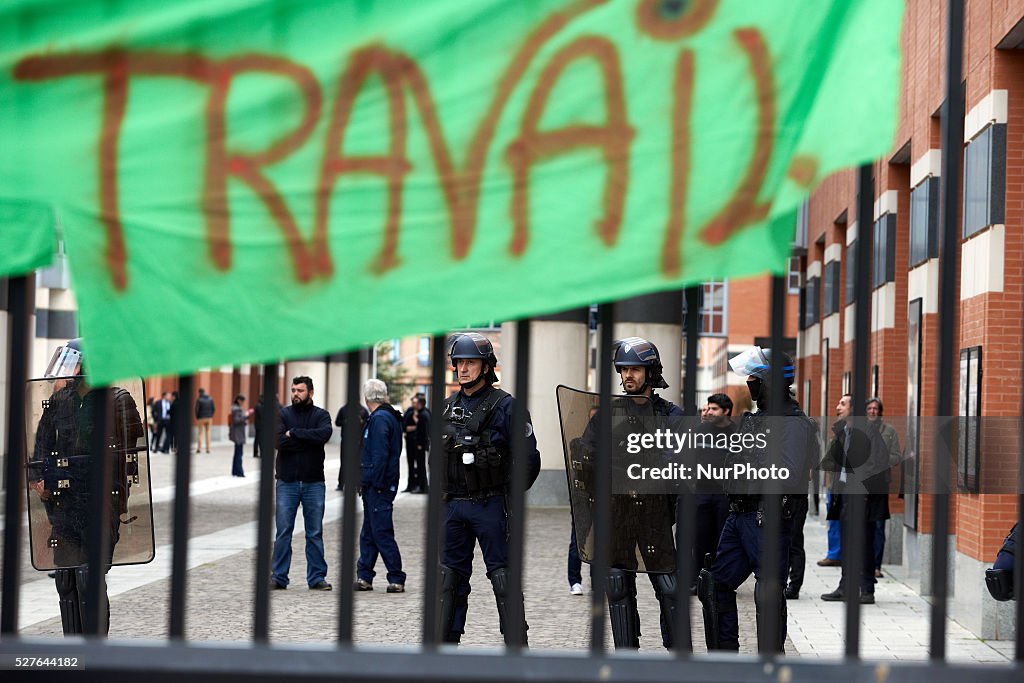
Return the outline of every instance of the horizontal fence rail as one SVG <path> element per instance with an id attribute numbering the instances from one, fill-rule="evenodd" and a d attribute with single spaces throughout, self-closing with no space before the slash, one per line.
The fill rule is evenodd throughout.
<path id="1" fill-rule="evenodd" d="M 341 552 L 337 643 L 321 646 L 271 645 L 270 569 L 274 532 L 274 448 L 278 430 L 276 406 L 289 400 L 276 394 L 282 369 L 276 362 L 262 366 L 263 418 L 257 435 L 263 454 L 255 513 L 259 535 L 255 554 L 254 619 L 250 641 L 229 646 L 186 641 L 185 615 L 190 522 L 191 425 L 187 419 L 178 423 L 168 641 L 164 642 L 122 642 L 102 639 L 107 620 L 103 584 L 111 540 L 101 505 L 91 511 L 88 584 L 91 600 L 84 615 L 86 638 L 34 640 L 18 636 L 25 496 L 25 408 L 22 391 L 27 380 L 32 289 L 28 277 L 10 279 L 3 571 L 0 612 L 0 671 L 14 667 L 15 658 L 74 658 L 106 681 L 218 680 L 275 680 L 280 679 L 370 681 L 632 681 L 795 683 L 837 679 L 870 683 L 950 683 L 970 678 L 995 683 L 1024 681 L 1024 600 L 1016 601 L 1016 662 L 1000 666 L 960 665 L 946 660 L 946 625 L 948 606 L 949 454 L 934 453 L 934 549 L 929 566 L 934 579 L 927 661 L 876 663 L 861 660 L 861 616 L 857 561 L 869 540 L 864 524 L 844 524 L 844 659 L 833 661 L 784 657 L 765 646 L 759 656 L 716 653 L 692 657 L 691 577 L 696 518 L 694 496 L 682 495 L 676 505 L 674 615 L 675 646 L 672 655 L 615 651 L 606 640 L 613 488 L 613 411 L 599 409 L 594 420 L 597 436 L 594 471 L 592 594 L 589 615 L 589 650 L 570 651 L 530 650 L 520 645 L 527 622 L 542 623 L 547 616 L 539 610 L 523 615 L 520 601 L 509 599 L 507 647 L 462 650 L 446 644 L 439 624 L 445 476 L 443 420 L 448 362 L 445 335 L 433 336 L 431 358 L 429 492 L 425 503 L 422 632 L 409 634 L 409 646 L 386 649 L 354 645 L 357 633 L 353 592 L 360 457 L 360 352 L 348 352 L 342 461 L 344 485 L 340 534 Z M 515 321 L 515 372 L 506 384 L 518 397 L 512 416 L 512 468 L 508 504 L 510 597 L 520 594 L 527 560 L 527 429 L 531 376 L 531 320 Z M 938 386 L 952 386 L 955 322 L 960 154 L 943 153 Z M 858 169 L 858 236 L 852 388 L 853 406 L 866 406 L 870 352 L 870 274 L 874 189 L 873 165 Z M 780 638 L 783 577 L 779 577 L 782 495 L 766 495 L 760 560 L 765 591 L 765 642 Z M 961 74 L 963 2 L 950 0 L 948 16 L 947 97 L 942 119 L 944 149 L 961 149 L 964 108 Z M 599 405 L 612 405 L 615 372 L 612 362 L 618 304 L 604 301 L 597 307 L 596 382 Z M 686 289 L 685 366 L 682 406 L 688 417 L 697 413 L 698 287 Z M 784 346 L 786 281 L 776 275 L 770 290 L 770 345 L 779 352 Z M 780 411 L 786 390 L 781 363 L 771 363 L 769 411 Z M 94 402 L 93 450 L 106 449 L 107 401 Z M 103 498 L 110 462 L 93 470 L 90 483 L 93 500 Z M 1024 441 L 1021 437 L 1017 476 L 1018 520 L 1024 515 Z M 1024 594 L 1024 558 L 1019 550 L 1014 581 L 1017 596 Z M 939 391 L 936 415 L 952 415 L 951 393 Z M 850 496 L 850 519 L 864 517 L 865 498 Z M 183 398 L 193 395 L 193 375 L 178 378 Z M 953 422 L 936 420 L 936 437 Z"/>

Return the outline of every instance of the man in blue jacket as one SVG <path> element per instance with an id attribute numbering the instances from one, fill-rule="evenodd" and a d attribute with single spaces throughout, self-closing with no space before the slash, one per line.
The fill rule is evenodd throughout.
<path id="1" fill-rule="evenodd" d="M 368 379 L 364 385 L 364 399 L 370 414 L 365 426 L 361 451 L 361 476 L 360 489 L 363 500 L 363 523 L 360 535 L 360 555 L 357 565 L 357 579 L 354 585 L 356 592 L 373 590 L 374 567 L 380 554 L 387 569 L 387 593 L 404 593 L 406 576 L 402 570 L 401 555 L 395 538 L 393 520 L 393 502 L 397 494 L 403 430 L 402 415 L 389 404 L 387 384 L 378 379 Z"/>
<path id="2" fill-rule="evenodd" d="M 303 509 L 307 566 L 307 583 L 310 590 L 330 591 L 333 587 L 326 581 L 327 565 L 324 554 L 323 535 L 323 521 L 325 505 L 324 446 L 331 436 L 333 430 L 329 412 L 313 405 L 313 380 L 305 375 L 292 379 L 291 394 L 291 405 L 281 409 L 277 435 L 276 484 L 276 533 L 273 551 L 271 589 L 283 589 L 287 587 L 292 551 L 291 544 L 296 514 L 300 503 Z"/>

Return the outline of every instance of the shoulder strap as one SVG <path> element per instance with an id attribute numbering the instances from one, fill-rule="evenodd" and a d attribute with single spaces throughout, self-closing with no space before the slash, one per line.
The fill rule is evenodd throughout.
<path id="1" fill-rule="evenodd" d="M 493 388 L 489 394 L 483 398 L 481 402 L 475 409 L 471 418 L 467 423 L 465 429 L 474 434 L 479 434 L 489 426 L 494 414 L 494 408 L 506 397 L 510 396 L 510 394 L 500 389 Z"/>

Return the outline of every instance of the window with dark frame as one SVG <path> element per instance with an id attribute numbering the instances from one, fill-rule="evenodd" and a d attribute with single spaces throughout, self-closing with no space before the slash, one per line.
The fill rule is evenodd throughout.
<path id="1" fill-rule="evenodd" d="M 930 176 L 911 191 L 910 216 L 910 249 L 909 266 L 913 268 L 930 259 L 938 257 L 938 224 L 939 178 Z"/>
<path id="2" fill-rule="evenodd" d="M 703 283 L 699 291 L 700 336 L 719 337 L 728 336 L 728 283 L 724 280 L 719 281 L 710 281 Z M 685 329 L 687 310 L 686 303 L 684 297 L 683 308 L 683 325 Z"/>
<path id="3" fill-rule="evenodd" d="M 805 328 L 813 325 L 819 323 L 819 303 L 819 290 L 821 278 L 816 276 L 808 279 L 806 287 L 805 299 L 804 322 Z"/>
<path id="4" fill-rule="evenodd" d="M 1003 224 L 1005 220 L 1006 140 L 1007 133 L 1006 124 L 992 124 L 986 128 L 968 144 L 964 152 L 963 191 L 963 226 L 962 237 L 966 238 L 994 224 Z"/>
<path id="5" fill-rule="evenodd" d="M 855 238 L 846 248 L 846 263 L 845 292 L 844 301 L 846 305 L 854 303 L 856 299 L 856 287 L 855 283 L 856 269 L 856 251 L 858 242 Z"/>
<path id="6" fill-rule="evenodd" d="M 979 489 L 980 455 L 980 432 L 979 425 L 982 371 L 981 360 L 982 351 L 980 345 L 960 350 L 959 407 L 960 424 L 957 461 L 958 465 L 958 485 L 961 491 L 977 493 Z"/>
<path id="7" fill-rule="evenodd" d="M 430 351 L 430 346 L 431 338 L 428 336 L 421 336 L 418 341 L 417 362 L 419 366 L 429 366 L 431 362 Z"/>
<path id="8" fill-rule="evenodd" d="M 842 376 L 842 392 L 844 395 L 852 393 L 852 373 L 849 371 L 845 371 Z"/>
<path id="9" fill-rule="evenodd" d="M 895 280 L 895 250 L 896 218 L 895 214 L 887 213 L 880 217 L 874 224 L 874 233 L 872 275 L 872 285 L 873 289 Z"/>
<path id="10" fill-rule="evenodd" d="M 825 265 L 824 274 L 823 305 L 824 309 L 823 316 L 826 317 L 839 311 L 840 303 L 840 271 L 841 265 L 839 261 L 831 261 Z"/>
<path id="11" fill-rule="evenodd" d="M 871 389 L 870 393 L 871 397 L 879 397 L 879 366 L 876 364 L 872 366 L 871 375 Z"/>
<path id="12" fill-rule="evenodd" d="M 789 294 L 794 294 L 799 292 L 801 283 L 801 258 L 797 256 L 789 258 L 788 262 L 787 277 L 787 289 Z"/>

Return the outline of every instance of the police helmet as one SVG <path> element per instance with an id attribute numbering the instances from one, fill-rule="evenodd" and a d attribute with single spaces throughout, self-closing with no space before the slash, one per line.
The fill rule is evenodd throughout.
<path id="1" fill-rule="evenodd" d="M 623 367 L 642 366 L 647 368 L 646 379 L 646 384 L 653 388 L 667 388 L 668 385 L 663 376 L 663 367 L 657 347 L 651 342 L 645 339 L 637 337 L 631 337 L 615 341 L 613 345 L 614 349 L 613 362 L 616 370 L 620 371 Z"/>
<path id="2" fill-rule="evenodd" d="M 44 378 L 51 378 L 72 377 L 82 374 L 82 341 L 80 337 L 70 340 L 56 349 L 48 364 L 44 373 Z"/>
<path id="3" fill-rule="evenodd" d="M 769 384 L 771 377 L 771 365 L 773 353 L 771 349 L 762 349 L 758 346 L 754 346 L 729 360 L 730 366 L 735 373 L 745 377 L 752 375 L 764 382 Z M 783 366 L 783 381 L 785 387 L 793 384 L 795 377 L 795 364 L 792 358 L 783 351 L 780 355 Z"/>
<path id="4" fill-rule="evenodd" d="M 449 351 L 449 356 L 452 366 L 456 366 L 459 359 L 480 359 L 489 367 L 484 379 L 490 383 L 494 383 L 499 380 L 494 370 L 498 363 L 491 342 L 484 336 L 475 332 L 459 333 L 453 337 Z"/>

